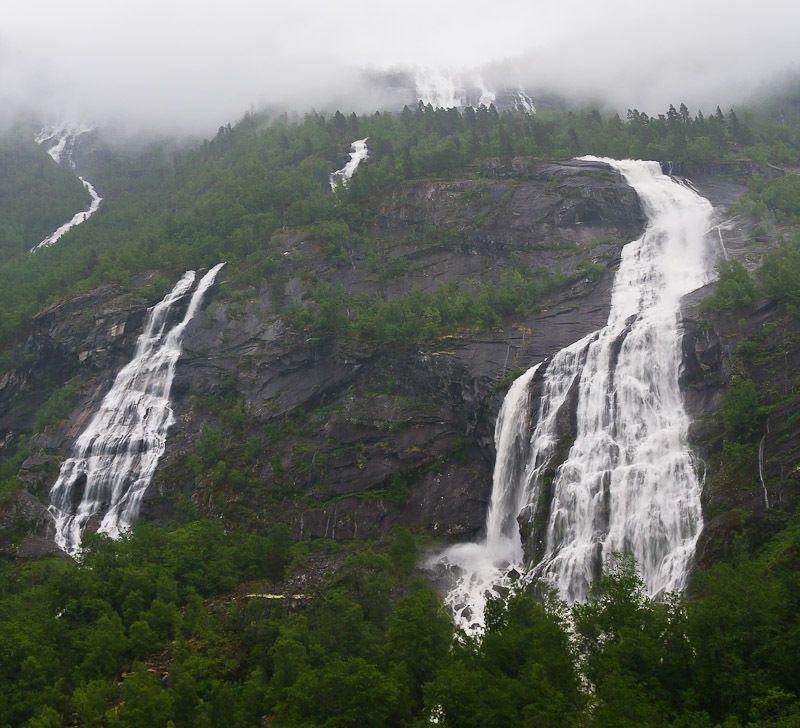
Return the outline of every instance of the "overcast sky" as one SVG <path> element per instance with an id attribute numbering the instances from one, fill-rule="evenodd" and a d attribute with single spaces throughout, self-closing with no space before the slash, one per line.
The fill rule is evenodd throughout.
<path id="1" fill-rule="evenodd" d="M 571 94 L 595 97 L 623 110 L 631 105 L 655 113 L 671 102 L 686 101 L 693 108 L 731 105 L 769 78 L 800 63 L 800 3 L 795 0 L 659 0 L 280 0 L 0 0 L 0 111 L 27 109 L 55 117 L 67 116 L 97 121 L 126 120 L 134 128 L 211 133 L 221 124 L 238 119 L 247 108 L 273 102 L 301 108 L 327 108 L 333 103 L 362 110 L 373 102 L 359 82 L 361 69 L 419 65 L 458 68 L 480 68 L 484 77 L 502 76 L 535 87 L 547 86 Z"/>

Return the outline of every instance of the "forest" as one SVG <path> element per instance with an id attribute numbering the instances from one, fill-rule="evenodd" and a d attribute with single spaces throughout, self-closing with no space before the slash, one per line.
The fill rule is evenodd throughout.
<path id="1" fill-rule="evenodd" d="M 0 558 L 0 727 L 118 726 L 344 728 L 351 726 L 631 726 L 787 728 L 800 725 L 800 522 L 797 513 L 777 513 L 771 531 L 737 541 L 721 561 L 695 574 L 689 593 L 648 598 L 631 557 L 613 553 L 588 602 L 570 607 L 535 580 L 490 603 L 483 635 L 458 632 L 420 564 L 437 543 L 401 528 L 381 543 L 341 543 L 323 539 L 295 542 L 281 523 L 266 530 L 231 530 L 188 509 L 169 524 L 139 523 L 118 542 L 96 534 L 86 538 L 79 560 L 49 558 L 26 562 Z M 777 303 L 783 320 L 800 318 L 800 119 L 768 108 L 692 113 L 681 103 L 654 117 L 631 109 L 625 118 L 592 110 L 531 115 L 486 109 L 438 110 L 420 105 L 397 114 L 276 116 L 250 114 L 194 148 L 159 141 L 127 154 L 113 153 L 95 179 L 105 203 L 97 215 L 45 251 L 26 250 L 65 216 L 60 208 L 35 204 L 40 194 L 53 194 L 66 209 L 84 205 L 80 183 L 47 163 L 46 154 L 20 135 L 0 149 L 4 170 L 0 194 L 0 371 L 12 369 L 31 318 L 50 304 L 106 283 L 147 286 L 154 300 L 182 271 L 228 261 L 229 296 L 240 295 L 276 273 L 286 230 L 309 230 L 331 267 L 346 266 L 354 248 L 369 256 L 376 197 L 407 180 L 476 175 L 489 160 L 507 165 L 515 156 L 555 159 L 587 154 L 669 161 L 687 174 L 745 166 L 753 172 L 739 211 L 761 224 L 778 224 L 785 237 L 754 274 L 737 262 L 723 263 L 707 310 L 744 317 L 765 298 Z M 517 265 L 495 281 L 393 298 L 355 296 L 320 281 L 310 281 L 311 297 L 280 309 L 293 331 L 329 333 L 383 347 L 431 339 L 470 325 L 487 327 L 571 280 L 566 274 Z M 751 344 L 722 404 L 728 478 L 751 479 L 757 424 L 781 403 L 757 375 L 770 365 Z M 342 164 L 352 139 L 369 137 L 370 159 L 347 186 L 330 191 L 328 175 Z M 64 416 L 69 389 L 56 390 L 37 417 L 37 429 Z M 0 479 L 7 497 L 26 452 L 23 447 L 0 464 Z M 376 271 L 388 278 L 403 274 L 403 263 L 375 259 Z M 8 204 L 17 187 L 36 191 L 29 200 Z M 191 466 L 206 471 L 214 466 L 198 456 Z M 238 403 L 226 403 L 234 420 Z M 146 284 L 140 274 L 158 272 Z"/>
<path id="2" fill-rule="evenodd" d="M 103 536 L 88 537 L 78 564 L 59 559 L 22 564 L 0 563 L 0 635 L 0 713 L 3 726 L 243 726 L 261 725 L 267 715 L 275 726 L 426 726 L 545 726 L 794 726 L 800 716 L 800 675 L 797 671 L 800 528 L 789 527 L 755 556 L 744 551 L 697 576 L 690 599 L 675 594 L 657 602 L 646 597 L 634 563 L 623 554 L 614 555 L 588 603 L 568 607 L 537 582 L 489 605 L 484 635 L 457 634 L 440 600 L 414 568 L 426 544 L 400 528 L 386 544 L 348 546 L 324 540 L 294 543 L 280 525 L 265 534 L 226 533 L 219 523 L 191 520 L 164 527 L 141 523 L 117 543 Z M 322 582 L 295 593 L 285 575 L 305 570 L 325 557 L 338 568 Z"/>

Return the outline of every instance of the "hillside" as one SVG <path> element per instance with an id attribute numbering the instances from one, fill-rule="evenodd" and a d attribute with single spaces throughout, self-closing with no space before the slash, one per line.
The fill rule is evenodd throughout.
<path id="1" fill-rule="evenodd" d="M 397 114 L 267 119 L 253 114 L 195 148 L 164 142 L 122 148 L 97 134 L 80 160 L 105 198 L 99 213 L 47 250 L 0 261 L 0 335 L 4 344 L 0 392 L 0 538 L 4 551 L 2 612 L 12 624 L 3 681 L 23 680 L 0 698 L 10 726 L 36 719 L 102 725 L 253 725 L 269 714 L 277 725 L 334 725 L 326 717 L 350 715 L 339 724 L 420 725 L 439 715 L 446 725 L 618 725 L 621 714 L 632 725 L 790 725 L 797 713 L 797 677 L 790 661 L 797 635 L 798 339 L 797 128 L 736 114 L 689 117 L 684 108 L 653 119 L 632 110 L 626 121 L 592 112 L 535 117 L 524 113 L 420 108 Z M 539 583 L 515 596 L 496 590 L 486 618 L 486 635 L 454 643 L 450 616 L 414 567 L 449 543 L 475 541 L 484 535 L 495 457 L 495 422 L 509 386 L 525 370 L 606 325 L 622 247 L 643 234 L 648 212 L 624 177 L 605 163 L 570 159 L 583 154 L 655 158 L 686 176 L 715 207 L 721 280 L 683 299 L 681 383 L 695 456 L 703 464 L 703 526 L 687 600 L 649 600 L 629 558 L 613 555 L 589 602 L 569 608 Z M 77 438 L 135 352 L 149 313 L 189 268 L 203 271 L 227 262 L 191 317 L 184 299 L 168 310 L 167 327 L 187 319 L 168 403 L 175 418 L 131 535 L 118 542 L 88 534 L 78 566 L 55 548 L 49 493 Z M 347 184 L 331 192 L 327 175 L 344 164 L 352 139 L 368 138 L 370 156 Z M 575 438 L 576 411 L 567 409 L 558 425 L 561 436 Z M 570 608 L 579 640 L 569 648 L 565 619 Z M 43 214 L 24 229 L 31 235 L 50 222 Z M 24 605 L 38 600 L 29 630 Z M 20 179 L 33 162 L 16 160 Z"/>

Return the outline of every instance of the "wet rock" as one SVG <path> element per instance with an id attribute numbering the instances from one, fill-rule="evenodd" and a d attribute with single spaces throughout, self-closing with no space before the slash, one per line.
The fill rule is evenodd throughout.
<path id="1" fill-rule="evenodd" d="M 704 474 L 703 506 L 705 523 L 697 547 L 697 563 L 702 567 L 735 553 L 737 542 L 744 540 L 754 548 L 782 526 L 785 515 L 797 508 L 800 455 L 795 444 L 800 440 L 800 420 L 797 416 L 796 400 L 786 395 L 800 386 L 800 325 L 774 304 L 766 301 L 746 310 L 717 313 L 704 310 L 701 304 L 708 287 L 684 299 L 683 316 L 684 331 L 683 346 L 684 369 L 681 381 L 687 413 L 691 419 L 690 440 L 698 455 Z M 734 370 L 753 379 L 760 391 L 778 400 L 767 418 L 760 423 L 761 429 L 752 443 L 752 462 L 729 476 L 722 465 L 724 428 L 719 408 Z M 763 470 L 771 507 L 767 509 L 756 460 L 757 444 L 763 437 Z M 742 343 L 754 348 L 756 360 L 743 355 Z"/>
<path id="2" fill-rule="evenodd" d="M 507 598 L 510 593 L 510 588 L 498 584 L 492 585 L 492 590 L 503 599 Z"/>
<path id="3" fill-rule="evenodd" d="M 16 550 L 16 557 L 21 560 L 26 560 L 50 557 L 59 557 L 69 561 L 70 557 L 67 554 L 57 547 L 53 539 L 29 534 L 23 538 Z"/>
<path id="4" fill-rule="evenodd" d="M 205 308 L 189 323 L 172 390 L 176 423 L 169 433 L 167 449 L 142 503 L 142 518 L 170 519 L 178 502 L 190 501 L 200 513 L 264 526 L 276 521 L 288 522 L 298 538 L 381 538 L 399 524 L 452 540 L 476 539 L 482 534 L 491 490 L 494 422 L 505 392 L 497 382 L 511 370 L 527 368 L 604 324 L 621 243 L 639 236 L 644 220 L 636 195 L 613 170 L 599 163 L 547 163 L 517 158 L 505 170 L 485 168 L 473 179 L 409 182 L 377 202 L 375 236 L 390 241 L 392 256 L 408 260 L 408 272 L 385 280 L 370 271 L 365 254 L 356 251 L 350 266 L 332 267 L 304 232 L 283 232 L 285 249 L 276 278 L 236 299 L 223 296 L 225 273 L 207 295 Z M 25 487 L 45 502 L 56 469 L 121 368 L 129 360 L 150 301 L 113 286 L 106 286 L 47 310 L 34 321 L 23 352 L 31 364 L 8 373 L 0 381 L 0 434 L 29 432 L 37 409 L 49 393 L 37 393 L 35 383 L 46 380 L 62 384 L 77 375 L 82 382 L 73 413 L 35 438 L 34 455 L 23 467 Z M 604 274 L 582 278 L 542 299 L 538 312 L 511 317 L 489 330 L 460 332 L 433 342 L 384 349 L 328 336 L 311 336 L 289 330 L 279 314 L 282 305 L 307 298 L 308 276 L 343 286 L 350 294 L 378 294 L 389 298 L 471 279 L 493 280 L 515 262 L 570 273 L 591 262 L 608 268 Z M 260 443 L 251 465 L 255 492 L 240 493 L 225 482 L 212 486 L 188 474 L 185 458 L 218 422 L 193 401 L 193 393 L 228 394 L 232 385 L 249 418 L 244 436 Z M 288 495 L 277 497 L 269 490 L 282 470 Z M 434 228 L 443 234 L 427 239 L 423 233 Z M 294 429 L 281 430 L 290 417 Z"/>

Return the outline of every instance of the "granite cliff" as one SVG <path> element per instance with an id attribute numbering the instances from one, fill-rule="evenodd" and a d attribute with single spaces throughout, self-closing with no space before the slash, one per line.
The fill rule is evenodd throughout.
<path id="1" fill-rule="evenodd" d="M 463 179 L 414 181 L 376 201 L 375 230 L 381 259 L 401 262 L 399 274 L 388 275 L 360 250 L 352 251 L 346 265 L 329 262 L 308 230 L 288 229 L 278 232 L 285 250 L 275 275 L 256 286 L 238 287 L 222 275 L 205 308 L 190 325 L 173 390 L 176 424 L 144 505 L 143 517 L 168 518 L 185 508 L 254 525 L 286 520 L 297 536 L 380 537 L 397 523 L 452 539 L 476 536 L 483 525 L 491 482 L 494 419 L 511 376 L 603 324 L 607 315 L 609 286 L 621 245 L 640 234 L 644 219 L 635 193 L 605 165 L 581 162 L 543 163 L 518 158 L 509 164 L 491 163 Z M 41 537 L 48 538 L 47 494 L 61 459 L 131 352 L 148 306 L 155 302 L 159 283 L 155 275 L 134 282 L 133 293 L 119 286 L 106 286 L 48 309 L 34 320 L 20 356 L 26 364 L 6 374 L 0 384 L 0 427 L 7 443 L 35 428 L 36 414 L 54 391 L 70 382 L 69 414 L 34 436 L 20 475 L 26 487 L 4 519 L 22 519 Z M 362 340 L 294 329 L 282 314 L 287 304 L 306 300 L 311 285 L 323 281 L 341 285 L 348 294 L 379 294 L 388 300 L 450 284 L 492 280 L 519 263 L 534 269 L 559 270 L 565 283 L 494 327 L 480 330 L 468 327 L 432 341 L 383 348 Z M 44 544 L 29 538 L 22 552 Z"/>
<path id="2" fill-rule="evenodd" d="M 490 491 L 496 414 L 513 376 L 606 323 L 612 277 L 622 244 L 640 235 L 645 220 L 634 192 L 609 167 L 589 162 L 543 163 L 521 158 L 507 163 L 493 162 L 456 179 L 411 181 L 374 201 L 375 250 L 350 249 L 345 260 L 331 260 L 311 230 L 285 228 L 275 234 L 284 252 L 272 276 L 252 286 L 226 279 L 224 271 L 189 328 L 172 392 L 176 424 L 143 506 L 144 518 L 168 519 L 198 512 L 251 528 L 286 521 L 296 537 L 381 538 L 398 524 L 448 540 L 475 539 L 483 529 Z M 737 533 L 761 539 L 781 524 L 780 509 L 791 504 L 797 461 L 792 444 L 799 436 L 792 417 L 799 348 L 796 327 L 767 302 L 746 315 L 709 313 L 702 306 L 709 287 L 689 296 L 684 305 L 684 389 L 696 448 L 707 469 L 704 503 L 706 525 L 697 556 L 705 564 L 730 551 Z M 2 514 L 6 547 L 24 556 L 50 550 L 51 524 L 45 506 L 61 460 L 133 350 L 146 313 L 168 281 L 153 273 L 124 286 L 108 285 L 54 306 L 37 316 L 17 354 L 23 364 L 0 378 L 0 442 L 10 450 L 21 435 L 30 437 L 30 453 L 19 472 L 24 488 Z M 492 281 L 517 264 L 563 273 L 563 284 L 492 327 L 465 327 L 431 340 L 382 347 L 367 340 L 299 328 L 285 314 L 289 307 L 305 303 L 319 282 L 338 285 L 349 295 L 376 295 L 388 300 L 475 280 Z M 756 458 L 740 467 L 750 470 L 752 489 L 731 489 L 731 474 L 719 465 L 724 434 L 719 416 L 720 403 L 736 368 L 749 367 L 753 378 L 773 378 L 785 404 L 763 421 L 760 477 Z M 755 266 L 775 235 L 754 244 L 750 223 L 729 213 L 745 189 L 740 178 L 710 173 L 693 180 L 718 209 L 725 252 Z M 39 413 L 58 391 L 67 391 L 65 417 L 42 425 Z M 758 353 L 743 358 L 741 342 L 758 341 Z M 565 417 L 562 434 L 567 440 L 576 423 Z"/>

